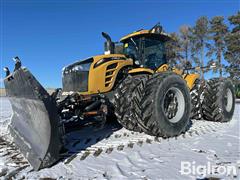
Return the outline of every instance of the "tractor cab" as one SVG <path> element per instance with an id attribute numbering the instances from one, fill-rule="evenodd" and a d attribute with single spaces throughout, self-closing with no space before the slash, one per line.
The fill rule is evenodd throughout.
<path id="1" fill-rule="evenodd" d="M 166 41 L 170 40 L 170 36 L 165 33 L 162 31 L 162 27 L 158 24 L 151 29 L 149 30 L 140 30 L 132 33 L 124 37 L 120 40 L 123 44 L 123 54 L 133 59 L 136 66 L 144 68 L 148 68 L 155 71 L 156 70 L 161 66 L 164 64 L 167 64 L 165 45 Z"/>
<path id="2" fill-rule="evenodd" d="M 171 37 L 167 34 L 163 32 L 162 27 L 159 23 L 149 30 L 140 30 L 127 35 L 120 39 L 120 44 L 112 41 L 110 37 L 107 33 L 102 33 L 103 37 L 106 39 L 105 46 L 105 55 L 114 54 L 123 54 L 127 57 L 133 59 L 134 67 L 137 68 L 145 68 L 152 70 L 153 72 L 155 71 L 164 64 L 167 64 L 166 54 L 165 43 L 171 39 Z"/>

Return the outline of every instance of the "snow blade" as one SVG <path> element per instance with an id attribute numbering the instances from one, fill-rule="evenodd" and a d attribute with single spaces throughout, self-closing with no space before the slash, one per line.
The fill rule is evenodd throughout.
<path id="1" fill-rule="evenodd" d="M 61 146 L 61 142 L 60 140 L 61 136 L 59 132 L 59 118 L 57 114 L 57 108 L 55 102 L 47 92 L 29 71 L 25 68 L 20 68 L 12 74 L 5 78 L 4 82 L 6 90 L 6 93 L 9 98 L 13 111 L 13 115 L 9 126 L 10 132 L 16 145 L 17 145 L 22 153 L 32 166 L 36 170 L 49 166 L 56 162 L 59 158 L 59 154 Z"/>

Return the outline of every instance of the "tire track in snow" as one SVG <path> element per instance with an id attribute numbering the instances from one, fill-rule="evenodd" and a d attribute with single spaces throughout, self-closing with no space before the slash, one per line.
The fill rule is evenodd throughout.
<path id="1" fill-rule="evenodd" d="M 19 150 L 15 145 L 15 144 L 6 140 L 2 137 L 0 137 L 0 178 L 3 177 L 5 178 L 3 179 L 11 179 L 13 178 L 24 169 L 30 166 L 26 159 L 23 156 Z M 6 162 L 1 162 L 4 160 Z"/>
<path id="2" fill-rule="evenodd" d="M 201 136 L 201 134 L 211 133 L 216 132 L 221 129 L 226 127 L 229 123 L 222 123 L 203 121 L 199 121 L 193 120 L 192 125 L 189 130 L 185 133 L 177 137 L 164 139 L 165 138 L 151 136 L 144 133 L 134 132 L 129 131 L 123 128 L 114 132 L 114 133 L 109 136 L 109 133 L 104 139 L 99 141 L 99 137 L 97 136 L 98 132 L 95 132 L 95 136 L 90 139 L 75 139 L 75 142 L 71 142 L 72 146 L 78 146 L 78 143 L 83 142 L 87 144 L 91 141 L 98 142 L 80 151 L 75 153 L 69 157 L 66 158 L 63 162 L 67 165 L 77 158 L 77 159 L 84 160 L 90 155 L 97 157 L 103 153 L 109 154 L 113 151 L 121 151 L 125 148 L 131 148 L 136 145 L 141 146 L 144 144 L 161 143 L 164 141 L 174 140 L 173 139 L 177 140 L 180 138 L 185 138 L 183 139 L 192 138 L 197 136 Z M 9 162 L 4 165 L 7 167 L 14 167 L 4 175 L 7 177 L 13 177 L 15 176 L 24 169 L 30 166 L 26 160 L 20 152 L 13 143 L 7 141 L 0 137 L 0 158 L 5 157 L 3 158 Z M 68 149 L 75 148 L 71 147 Z"/>
<path id="3" fill-rule="evenodd" d="M 160 137 L 155 137 L 147 135 L 143 133 L 133 132 L 127 130 L 123 128 L 122 129 L 116 128 L 110 126 L 106 126 L 103 130 L 91 132 L 91 136 L 89 138 L 89 131 L 85 132 L 85 138 L 81 138 L 82 134 L 80 133 L 79 137 L 74 137 L 69 144 L 68 150 L 73 150 L 73 155 L 69 157 L 69 154 L 63 162 L 67 166 L 72 161 L 77 159 L 84 160 L 90 155 L 92 155 L 96 157 L 104 153 L 108 154 L 114 151 L 120 151 L 126 148 L 131 148 L 134 146 L 142 146 L 143 144 L 160 143 L 171 140 L 183 138 L 185 139 L 200 136 L 203 134 L 214 133 L 221 133 L 221 129 L 228 127 L 231 122 L 226 123 L 222 123 L 207 121 L 202 121 L 192 120 L 192 125 L 186 133 L 176 137 L 168 139 L 164 139 Z M 30 168 L 28 163 L 14 144 L 9 142 L 3 138 L 0 138 L 0 176 L 1 174 L 1 164 L 4 171 L 2 176 L 14 177 L 23 172 L 26 173 L 33 170 Z M 4 122 L 10 119 L 4 118 Z M 3 165 L 1 162 L 3 159 Z M 82 145 L 85 144 L 85 146 Z"/>
<path id="4" fill-rule="evenodd" d="M 109 149 L 111 154 L 112 151 L 118 150 L 116 151 L 121 151 L 125 148 L 131 148 L 136 145 L 138 146 L 142 146 L 144 144 L 161 143 L 164 141 L 168 141 L 174 139 L 185 138 L 183 139 L 189 138 L 193 138 L 197 136 L 201 136 L 203 134 L 213 133 L 217 132 L 223 128 L 225 128 L 230 124 L 228 123 L 223 123 L 198 120 L 192 120 L 192 125 L 189 130 L 185 133 L 177 137 L 169 138 L 163 139 L 165 138 L 151 136 L 144 133 L 134 132 L 129 131 L 123 128 L 119 130 L 114 132 L 107 138 L 100 141 L 95 144 L 91 145 L 85 149 L 82 150 L 71 156 L 64 161 L 65 164 L 69 164 L 69 163 L 77 158 L 77 159 L 84 160 L 90 155 L 94 155 L 96 157 L 100 155 L 102 153 L 109 153 Z M 90 140 L 93 141 L 97 139 L 97 132 L 94 137 L 96 138 Z M 85 141 L 81 139 L 79 141 L 79 139 L 75 142 Z M 75 146 L 78 146 L 75 144 L 74 142 Z"/>

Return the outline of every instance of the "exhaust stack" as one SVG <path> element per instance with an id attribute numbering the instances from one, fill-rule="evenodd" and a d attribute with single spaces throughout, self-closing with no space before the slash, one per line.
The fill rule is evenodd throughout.
<path id="1" fill-rule="evenodd" d="M 104 53 L 105 55 L 110 54 L 114 54 L 114 44 L 111 39 L 111 38 L 107 33 L 103 32 L 102 32 L 102 36 L 106 39 L 106 42 L 104 44 Z"/>

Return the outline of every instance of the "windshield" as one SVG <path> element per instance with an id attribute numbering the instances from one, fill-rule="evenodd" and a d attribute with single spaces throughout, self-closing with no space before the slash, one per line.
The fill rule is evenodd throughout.
<path id="1" fill-rule="evenodd" d="M 135 61 L 138 59 L 138 55 L 139 45 L 140 39 L 138 38 L 130 38 L 128 42 L 124 44 L 124 54 L 128 55 L 131 58 Z"/>
<path id="2" fill-rule="evenodd" d="M 166 57 L 165 53 L 164 42 L 158 40 L 150 39 L 145 39 L 144 42 L 144 66 L 149 68 L 151 69 L 155 69 L 162 65 L 166 63 Z"/>
<path id="3" fill-rule="evenodd" d="M 161 65 L 166 63 L 166 59 L 164 41 L 153 39 L 155 38 L 148 37 L 142 38 L 132 38 L 127 41 L 124 45 L 124 53 L 134 60 L 135 62 L 138 61 L 140 66 L 143 67 L 149 68 L 153 70 L 154 70 L 161 66 Z"/>

